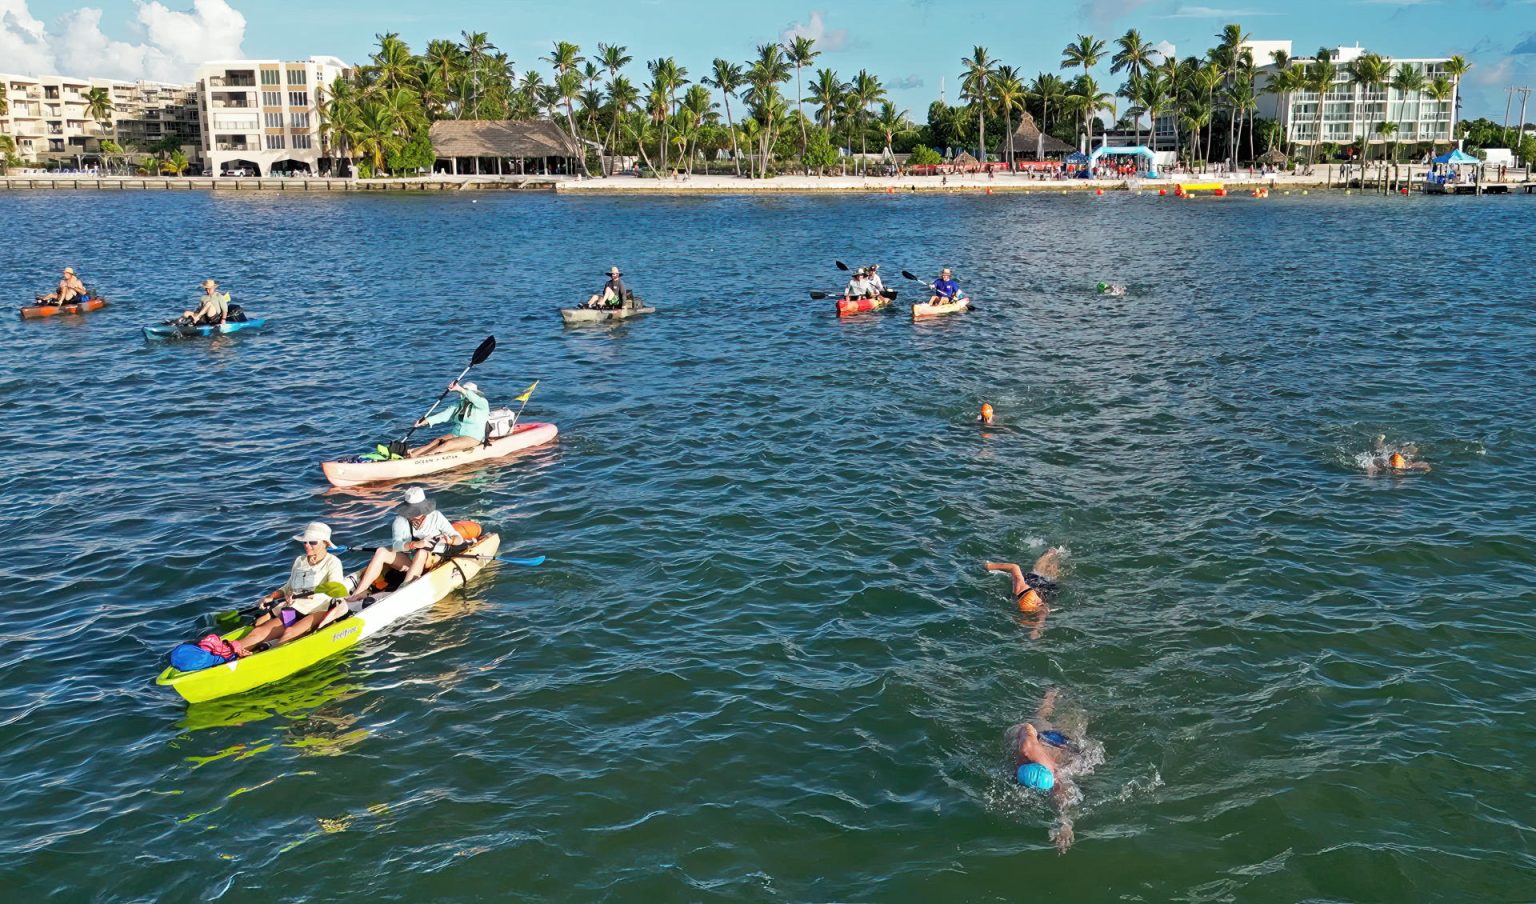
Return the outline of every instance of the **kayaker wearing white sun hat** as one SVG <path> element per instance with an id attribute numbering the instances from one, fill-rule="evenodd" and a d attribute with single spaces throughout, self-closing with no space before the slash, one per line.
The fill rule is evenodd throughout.
<path id="1" fill-rule="evenodd" d="M 451 428 L 449 433 L 407 453 L 407 457 L 416 458 L 427 455 L 469 450 L 485 442 L 490 409 L 488 401 L 474 382 L 460 383 L 456 381 L 449 384 L 448 389 L 459 394 L 459 404 L 418 420 L 415 427 L 430 426 L 447 422 Z"/>
<path id="2" fill-rule="evenodd" d="M 445 552 L 449 546 L 461 545 L 466 542 L 450 520 L 437 509 L 421 488 L 413 487 L 406 491 L 403 502 L 395 508 L 392 523 L 392 545 L 377 550 L 349 598 L 349 602 L 361 600 L 371 592 L 373 583 L 388 568 L 405 573 L 403 584 L 416 579 L 429 567 L 431 554 Z"/>
<path id="3" fill-rule="evenodd" d="M 276 646 L 305 634 L 325 621 L 336 601 L 346 594 L 341 561 L 328 550 L 333 534 L 327 524 L 313 521 L 302 532 L 291 539 L 303 545 L 303 552 L 293 562 L 288 581 L 265 598 L 265 612 L 256 619 L 253 630 L 236 645 L 237 652 L 243 653 L 265 642 L 269 646 Z"/>

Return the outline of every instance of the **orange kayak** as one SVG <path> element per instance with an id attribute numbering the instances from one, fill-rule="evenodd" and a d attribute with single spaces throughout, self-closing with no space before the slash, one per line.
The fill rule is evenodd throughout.
<path id="1" fill-rule="evenodd" d="M 86 300 L 62 305 L 39 305 L 24 306 L 19 309 L 21 318 L 25 319 L 49 317 L 53 316 L 82 314 L 95 311 L 108 306 L 108 301 L 103 298 L 87 298 Z"/>
<path id="2" fill-rule="evenodd" d="M 871 299 L 851 299 L 841 298 L 837 300 L 837 312 L 839 316 L 844 316 L 878 310 L 888 306 L 893 300 L 889 297 L 883 296 Z"/>

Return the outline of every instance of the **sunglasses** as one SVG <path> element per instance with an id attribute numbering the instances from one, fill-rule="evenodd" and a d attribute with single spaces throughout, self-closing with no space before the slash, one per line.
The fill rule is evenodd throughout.
<path id="1" fill-rule="evenodd" d="M 327 541 L 319 540 L 313 541 L 302 541 L 303 545 L 308 546 L 325 546 Z"/>

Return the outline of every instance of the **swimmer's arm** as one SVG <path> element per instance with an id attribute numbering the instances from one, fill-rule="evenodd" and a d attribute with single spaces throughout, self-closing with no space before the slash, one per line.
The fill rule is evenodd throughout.
<path id="1" fill-rule="evenodd" d="M 1060 690 L 1056 687 L 1050 687 L 1046 692 L 1040 706 L 1037 711 L 1037 718 L 1044 720 L 1049 718 L 1053 713 L 1055 703 Z"/>
<path id="2" fill-rule="evenodd" d="M 1407 465 L 1406 470 L 1410 470 L 1422 472 L 1427 472 L 1431 471 L 1431 466 L 1426 462 L 1413 462 Z"/>
<path id="3" fill-rule="evenodd" d="M 987 561 L 983 564 L 987 571 L 1002 572 L 1011 575 L 1014 596 L 1017 597 L 1030 589 L 1024 578 L 1022 570 L 1016 563 L 1000 563 Z"/>
<path id="4" fill-rule="evenodd" d="M 1023 622 L 1031 627 L 1030 640 L 1037 640 L 1042 636 L 1049 608 L 1048 606 L 1042 603 L 1037 615 L 1032 624 L 1027 621 Z"/>

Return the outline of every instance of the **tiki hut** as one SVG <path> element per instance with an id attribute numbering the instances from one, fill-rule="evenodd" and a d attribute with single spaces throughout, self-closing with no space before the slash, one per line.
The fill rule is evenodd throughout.
<path id="1" fill-rule="evenodd" d="M 442 120 L 431 124 L 429 137 L 438 161 L 436 169 L 456 174 L 573 173 L 583 152 L 558 125 L 548 120 L 517 121 L 465 120 Z"/>
<path id="2" fill-rule="evenodd" d="M 954 172 L 975 172 L 980 170 L 981 166 L 977 158 L 967 152 L 962 151 L 950 161 L 954 168 Z"/>
<path id="3" fill-rule="evenodd" d="M 1274 166 L 1282 166 L 1286 163 L 1288 159 L 1286 154 L 1277 148 L 1273 147 L 1257 157 L 1256 162 L 1263 165 Z"/>
<path id="4" fill-rule="evenodd" d="M 1021 113 L 1017 127 L 1012 134 L 1012 149 L 1015 157 L 1042 159 L 1046 157 L 1059 158 L 1074 151 L 1073 147 L 1055 137 L 1041 132 L 1038 128 L 1031 114 L 1026 111 Z M 1005 158 L 1009 149 L 1009 136 L 1004 135 L 997 148 L 997 153 L 1000 158 Z"/>

